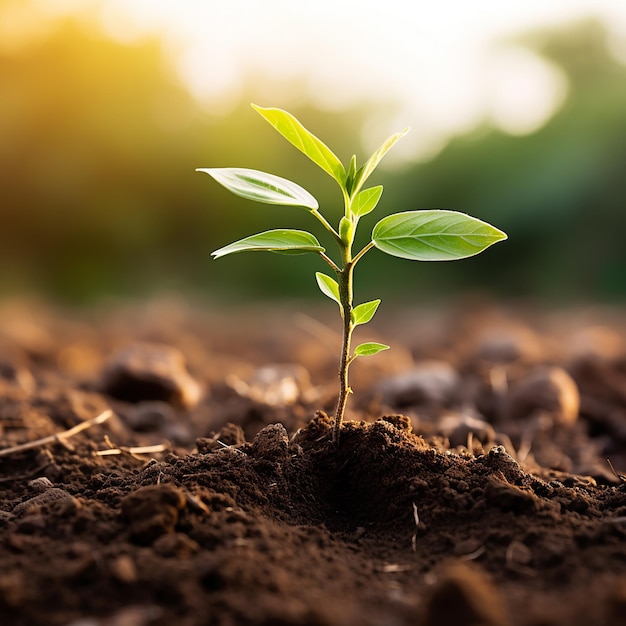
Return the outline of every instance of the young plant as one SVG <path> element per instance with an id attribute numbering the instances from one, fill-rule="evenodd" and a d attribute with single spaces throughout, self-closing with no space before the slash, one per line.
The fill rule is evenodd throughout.
<path id="1" fill-rule="evenodd" d="M 378 299 L 353 306 L 353 274 L 357 264 L 373 247 L 391 256 L 420 261 L 445 261 L 466 258 L 477 254 L 493 244 L 508 238 L 505 233 L 482 221 L 462 213 L 446 210 L 423 210 L 402 212 L 384 217 L 373 228 L 370 242 L 354 254 L 352 248 L 360 219 L 373 211 L 379 202 L 384 188 L 380 185 L 364 188 L 366 182 L 391 147 L 408 132 L 408 128 L 389 137 L 360 168 L 354 155 L 346 168 L 337 157 L 321 140 L 311 133 L 290 113 L 276 108 L 263 108 L 252 104 L 253 108 L 282 135 L 336 181 L 342 193 L 344 210 L 336 230 L 320 212 L 317 200 L 307 191 L 292 181 L 261 171 L 239 168 L 199 168 L 236 195 L 268 204 L 291 205 L 306 208 L 334 240 L 339 250 L 339 260 L 333 261 L 314 235 L 305 231 L 289 229 L 272 230 L 249 236 L 212 252 L 215 259 L 234 253 L 248 251 L 265 251 L 283 253 L 316 253 L 333 270 L 334 278 L 318 271 L 315 276 L 321 292 L 338 304 L 343 323 L 342 344 L 339 368 L 340 386 L 333 428 L 333 440 L 338 443 L 348 397 L 352 391 L 349 385 L 349 367 L 356 358 L 373 355 L 390 347 L 376 342 L 362 343 L 352 350 L 351 341 L 354 329 L 371 321 L 380 303 Z"/>

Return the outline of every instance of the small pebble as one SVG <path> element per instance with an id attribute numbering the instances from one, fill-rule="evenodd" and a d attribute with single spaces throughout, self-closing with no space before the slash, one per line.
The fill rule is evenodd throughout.
<path id="1" fill-rule="evenodd" d="M 227 378 L 227 382 L 232 389 L 241 396 L 269 406 L 285 406 L 292 405 L 298 401 L 303 393 L 309 389 L 311 385 L 308 371 L 303 366 L 292 364 L 273 364 L 255 370 L 252 375 L 244 378 L 232 375 Z"/>
<path id="2" fill-rule="evenodd" d="M 201 388 L 186 370 L 184 355 L 178 350 L 170 346 L 151 344 L 135 344 L 118 353 L 105 368 L 102 377 L 101 387 L 104 392 L 118 399 L 130 402 L 139 402 L 147 400 L 158 400 L 175 405 L 191 408 L 197 404 L 201 395 Z"/>
<path id="3" fill-rule="evenodd" d="M 379 391 L 383 397 L 383 401 L 391 406 L 401 407 L 425 404 L 432 404 L 446 406 L 452 405 L 459 400 L 460 377 L 456 370 L 448 363 L 441 361 L 423 361 L 415 366 L 411 371 L 388 378 L 379 385 Z"/>
<path id="4" fill-rule="evenodd" d="M 465 413 L 448 413 L 442 417 L 439 423 L 439 428 L 442 434 L 448 438 L 452 446 L 467 445 L 468 440 L 468 436 L 471 432 L 481 443 L 493 442 L 496 438 L 496 433 L 492 426 L 484 420 L 478 417 Z"/>
<path id="5" fill-rule="evenodd" d="M 188 422 L 179 422 L 167 423 L 163 429 L 163 434 L 166 439 L 177 445 L 181 445 L 186 446 L 193 443 L 195 437 L 192 431 L 191 425 Z"/>
<path id="6" fill-rule="evenodd" d="M 133 430 L 140 432 L 154 432 L 159 431 L 168 440 L 178 445 L 186 445 L 193 442 L 194 438 L 191 425 L 184 415 L 180 415 L 171 404 L 161 401 L 144 401 L 129 406 L 121 412 L 124 420 Z"/>
<path id="7" fill-rule="evenodd" d="M 578 418 L 580 403 L 580 393 L 574 380 L 565 370 L 559 367 L 543 367 L 532 370 L 527 376 L 516 383 L 510 391 L 506 399 L 506 411 L 509 418 L 515 420 L 526 419 L 538 413 L 549 413 L 556 424 L 568 425 L 575 423 Z"/>
<path id="8" fill-rule="evenodd" d="M 531 330 L 524 327 L 497 327 L 483 332 L 479 337 L 474 349 L 474 357 L 480 360 L 496 363 L 506 364 L 522 360 L 529 361 L 536 361 L 540 356 L 542 351 L 537 337 Z"/>
<path id="9" fill-rule="evenodd" d="M 160 401 L 144 401 L 137 404 L 124 414 L 125 420 L 130 427 L 136 431 L 145 432 L 161 430 L 166 423 L 172 423 L 177 421 L 177 414 L 171 405 L 166 402 Z"/>

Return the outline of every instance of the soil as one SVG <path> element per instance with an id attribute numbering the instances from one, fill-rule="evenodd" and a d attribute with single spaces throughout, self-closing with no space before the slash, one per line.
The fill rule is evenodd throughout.
<path id="1" fill-rule="evenodd" d="M 338 448 L 330 438 L 336 388 L 337 323 L 314 310 L 211 312 L 172 299 L 78 313 L 56 310 L 37 300 L 5 303 L 0 309 L 0 619 L 2 625 L 125 626 L 179 625 L 434 626 L 616 626 L 626 623 L 626 435 L 626 353 L 622 312 L 596 309 L 571 313 L 504 311 L 473 303 L 443 311 L 397 310 L 359 332 L 362 337 L 389 342 L 394 349 L 352 364 L 353 398 Z M 70 437 L 60 434 L 110 409 L 113 416 Z M 31 449 L 9 450 L 28 441 L 35 444 Z"/>

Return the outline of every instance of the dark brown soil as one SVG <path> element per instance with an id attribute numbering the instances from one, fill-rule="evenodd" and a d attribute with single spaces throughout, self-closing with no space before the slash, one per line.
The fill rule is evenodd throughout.
<path id="1" fill-rule="evenodd" d="M 120 307 L 96 314 L 62 314 L 36 302 L 5 304 L 0 310 L 0 449 L 62 432 L 111 408 L 115 416 L 70 438 L 0 456 L 0 625 L 126 626 L 176 625 L 439 626 L 616 626 L 626 623 L 626 481 L 620 474 L 626 470 L 626 355 L 623 320 L 617 313 L 597 310 L 570 314 L 515 315 L 474 307 L 460 313 L 397 312 L 360 335 L 391 342 L 394 350 L 353 364 L 351 411 L 338 448 L 329 440 L 335 384 L 337 341 L 334 319 L 322 326 L 315 315 L 288 312 L 206 313 L 168 300 L 142 306 Z M 130 453 L 128 447 L 166 444 L 164 452 Z"/>

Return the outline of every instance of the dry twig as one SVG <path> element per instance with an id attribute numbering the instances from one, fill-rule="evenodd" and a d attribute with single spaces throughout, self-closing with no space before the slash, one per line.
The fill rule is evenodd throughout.
<path id="1" fill-rule="evenodd" d="M 125 446 L 118 446 L 112 442 L 108 435 L 104 435 L 104 440 L 109 449 L 98 450 L 93 454 L 96 456 L 103 456 L 127 454 L 136 458 L 140 458 L 136 455 L 157 453 L 167 450 L 169 446 L 166 444 L 157 444 L 149 446 L 135 446 L 131 447 Z"/>
<path id="2" fill-rule="evenodd" d="M 99 450 L 95 452 L 95 456 L 102 456 L 117 455 L 125 453 L 130 455 L 143 454 L 151 454 L 166 451 L 169 447 L 164 444 L 155 444 L 157 445 L 131 447 L 119 446 L 107 449 Z"/>
<path id="3" fill-rule="evenodd" d="M 607 459 L 607 462 L 613 474 L 622 482 L 626 482 L 626 475 L 620 474 L 616 471 L 610 459 Z"/>
<path id="4" fill-rule="evenodd" d="M 33 441 L 0 450 L 0 457 L 4 456 L 56 442 L 64 443 L 65 440 L 90 427 L 101 424 L 108 420 L 113 414 L 112 410 L 108 409 L 99 415 L 89 420 L 84 421 L 72 427 L 65 431 Z"/>
<path id="5" fill-rule="evenodd" d="M 413 513 L 416 529 L 415 533 L 412 536 L 411 540 L 412 548 L 413 552 L 416 552 L 417 546 L 417 529 L 420 523 L 419 516 L 416 504 L 413 501 L 412 505 L 413 509 Z"/>

